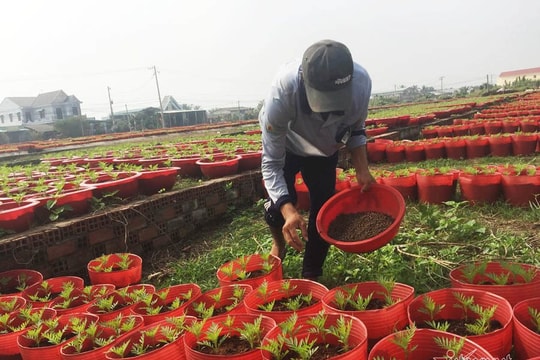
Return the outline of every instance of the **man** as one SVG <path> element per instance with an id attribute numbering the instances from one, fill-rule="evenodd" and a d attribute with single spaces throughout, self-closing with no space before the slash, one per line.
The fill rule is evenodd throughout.
<path id="1" fill-rule="evenodd" d="M 350 52 L 344 44 L 330 40 L 322 40 L 312 45 L 305 51 L 302 60 L 284 65 L 274 80 L 269 94 L 258 116 L 262 132 L 262 175 L 269 199 L 265 204 L 265 219 L 269 226 L 273 237 L 272 254 L 284 258 L 287 244 L 300 252 L 305 247 L 302 239 L 306 241 L 302 274 L 304 278 L 316 280 L 320 276 L 329 246 L 319 235 L 316 228 L 316 217 L 321 207 L 335 192 L 336 171 L 339 149 L 345 145 L 349 149 L 358 182 L 366 191 L 375 180 L 368 169 L 366 145 L 365 124 L 371 90 L 371 80 L 365 69 L 353 61 Z M 296 208 L 295 175 L 300 172 L 309 190 L 310 206 L 308 225 Z"/>

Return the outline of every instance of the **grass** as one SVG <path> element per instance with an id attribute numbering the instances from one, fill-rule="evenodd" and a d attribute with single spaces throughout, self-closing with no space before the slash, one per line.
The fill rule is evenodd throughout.
<path id="1" fill-rule="evenodd" d="M 471 205 L 466 202 L 451 201 L 441 205 L 432 205 L 408 202 L 406 213 L 399 232 L 391 243 L 371 253 L 361 254 L 346 253 L 334 247 L 330 248 L 321 282 L 330 288 L 347 283 L 375 280 L 382 275 L 412 286 L 420 293 L 450 286 L 448 274 L 451 269 L 462 263 L 483 259 L 488 260 L 507 260 L 540 265 L 540 257 L 537 249 L 540 244 L 540 207 L 534 205 L 529 208 L 517 208 L 502 202 L 489 205 Z M 154 255 L 152 274 L 149 281 L 160 287 L 172 284 L 192 282 L 199 284 L 203 290 L 209 290 L 218 286 L 216 271 L 220 265 L 234 258 L 256 252 L 268 252 L 271 246 L 271 237 L 263 218 L 262 202 L 250 207 L 229 212 L 222 222 L 207 227 L 190 239 L 190 245 L 177 245 Z M 295 278 L 300 276 L 303 256 L 289 247 L 283 265 L 285 277 Z M 450 166 L 456 166 L 461 163 L 444 160 L 427 162 L 422 166 L 439 166 L 443 163 Z M 538 158 L 516 160 L 537 164 Z M 493 163 L 495 158 L 477 160 Z M 376 166 L 392 168 L 387 165 Z"/>

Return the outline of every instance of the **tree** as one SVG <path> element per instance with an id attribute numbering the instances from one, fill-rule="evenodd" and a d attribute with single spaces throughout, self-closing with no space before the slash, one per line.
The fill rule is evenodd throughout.
<path id="1" fill-rule="evenodd" d="M 159 118 L 160 114 L 157 108 L 150 107 L 137 112 L 134 116 L 134 125 L 136 129 L 156 129 L 162 127 Z"/>
<path id="2" fill-rule="evenodd" d="M 89 133 L 89 127 L 86 120 L 86 116 L 75 116 L 55 121 L 53 126 L 56 131 L 61 134 L 61 137 L 79 137 L 85 135 Z"/>

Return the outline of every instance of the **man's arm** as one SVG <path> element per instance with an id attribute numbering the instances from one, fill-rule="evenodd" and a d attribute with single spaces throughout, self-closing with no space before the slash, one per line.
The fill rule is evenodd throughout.
<path id="1" fill-rule="evenodd" d="M 362 187 L 362 191 L 367 191 L 371 185 L 375 180 L 371 173 L 369 169 L 368 163 L 367 150 L 367 146 L 368 145 L 364 144 L 349 150 L 351 155 L 351 160 L 356 173 L 356 177 L 358 182 Z"/>

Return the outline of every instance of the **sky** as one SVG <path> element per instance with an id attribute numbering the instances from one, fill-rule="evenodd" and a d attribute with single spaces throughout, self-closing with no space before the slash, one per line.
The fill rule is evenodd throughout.
<path id="1" fill-rule="evenodd" d="M 208 110 L 221 107 L 255 106 L 267 95 L 272 79 L 281 64 L 301 57 L 308 46 L 321 39 L 333 39 L 346 44 L 357 62 L 366 68 L 373 81 L 373 93 L 391 91 L 402 86 L 422 85 L 445 89 L 494 82 L 502 71 L 540 67 L 540 0 L 276 0 L 152 0 L 20 0 L 2 2 L 0 41 L 2 48 L 0 74 L 0 102 L 6 97 L 30 97 L 52 91 L 61 90 L 80 99 L 82 113 L 99 119 L 110 116 L 109 93 L 114 113 L 154 106 L 159 108 L 159 96 L 172 95 L 179 103 L 196 105 Z"/>

